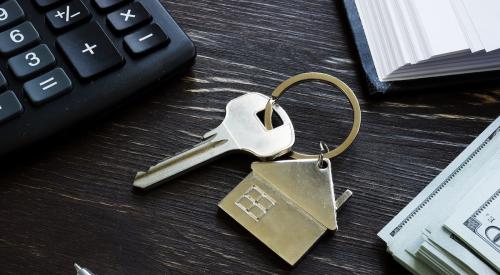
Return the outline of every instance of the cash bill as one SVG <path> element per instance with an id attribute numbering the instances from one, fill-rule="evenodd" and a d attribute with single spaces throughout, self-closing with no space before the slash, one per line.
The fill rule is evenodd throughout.
<path id="1" fill-rule="evenodd" d="M 444 223 L 453 215 L 455 209 L 461 206 L 464 198 L 476 187 L 478 181 L 491 171 L 484 165 L 492 162 L 500 150 L 500 118 L 498 118 L 480 135 L 413 200 L 390 222 L 377 235 L 386 242 L 388 252 L 392 254 L 395 259 L 413 273 L 420 274 L 495 274 L 494 270 L 488 265 L 483 263 L 482 259 L 459 243 L 457 239 L 452 238 L 453 234 L 444 227 Z"/>
<path id="2" fill-rule="evenodd" d="M 417 258 L 418 258 L 428 265 L 433 267 L 433 269 L 437 271 L 441 274 L 471 274 L 475 272 L 460 261 L 456 260 L 453 255 L 444 250 L 438 245 L 434 243 L 429 241 L 425 241 L 419 248 L 417 252 Z"/>
<path id="3" fill-rule="evenodd" d="M 492 274 L 497 274 L 491 267 L 482 261 L 462 242 L 451 232 L 442 226 L 437 230 L 431 232 L 427 230 L 423 235 L 427 235 L 428 240 L 427 241 L 444 253 L 442 254 L 462 268 L 459 269 L 455 269 L 456 274 L 472 274 L 474 273 L 484 275 Z M 434 257 L 443 257 L 438 255 L 434 255 Z"/>
<path id="4" fill-rule="evenodd" d="M 445 227 L 452 232 L 472 249 L 479 254 L 500 273 L 500 152 L 498 152 L 494 161 L 489 163 L 492 173 L 487 177 L 482 179 L 478 184 L 464 199 L 462 204 L 456 209 L 454 214 L 445 222 Z"/>

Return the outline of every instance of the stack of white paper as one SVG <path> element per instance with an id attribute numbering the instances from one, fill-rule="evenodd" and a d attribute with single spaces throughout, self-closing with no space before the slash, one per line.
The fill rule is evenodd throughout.
<path id="1" fill-rule="evenodd" d="M 381 81 L 390 81 L 423 78 L 484 71 L 500 70 L 500 0 L 355 0 L 378 76 Z"/>

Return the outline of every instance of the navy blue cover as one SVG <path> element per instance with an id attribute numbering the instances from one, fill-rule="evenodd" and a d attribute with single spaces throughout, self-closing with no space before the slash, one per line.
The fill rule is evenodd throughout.
<path id="1" fill-rule="evenodd" d="M 361 63 L 362 69 L 366 79 L 368 94 L 383 94 L 397 92 L 402 92 L 430 90 L 441 90 L 445 88 L 451 88 L 463 90 L 472 89 L 476 90 L 480 86 L 484 87 L 495 86 L 500 87 L 500 72 L 498 71 L 439 77 L 414 80 L 397 81 L 389 82 L 382 82 L 378 79 L 375 68 L 357 9 L 354 0 L 343 0 L 343 7 L 346 13 L 347 21 L 350 27 L 359 56 Z"/>

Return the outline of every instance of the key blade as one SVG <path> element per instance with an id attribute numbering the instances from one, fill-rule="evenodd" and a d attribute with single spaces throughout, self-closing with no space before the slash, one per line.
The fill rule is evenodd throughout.
<path id="1" fill-rule="evenodd" d="M 167 159 L 153 166 L 146 172 L 138 172 L 135 178 L 133 185 L 135 187 L 143 190 L 147 190 L 155 187 L 174 178 L 190 171 L 212 160 L 214 160 L 235 148 L 230 145 L 230 141 L 225 138 L 219 138 L 219 134 L 213 134 L 210 138 L 199 144 L 193 148 L 182 153 Z"/>

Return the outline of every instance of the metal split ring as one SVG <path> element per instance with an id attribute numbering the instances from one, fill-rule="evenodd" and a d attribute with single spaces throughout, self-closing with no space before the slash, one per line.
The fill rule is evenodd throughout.
<path id="1" fill-rule="evenodd" d="M 295 159 L 311 159 L 318 158 L 318 160 L 325 158 L 332 158 L 342 153 L 352 144 L 359 132 L 361 121 L 361 109 L 357 98 L 353 91 L 343 82 L 337 78 L 327 74 L 310 72 L 312 73 L 304 73 L 292 77 L 280 84 L 272 93 L 272 97 L 266 105 L 264 119 L 265 127 L 269 130 L 273 129 L 272 119 L 273 107 L 285 91 L 301 83 L 309 81 L 317 81 L 324 82 L 339 88 L 348 99 L 351 105 L 353 112 L 353 125 L 349 134 L 342 144 L 333 150 L 322 153 L 319 155 L 311 155 L 292 151 L 289 156 Z"/>

